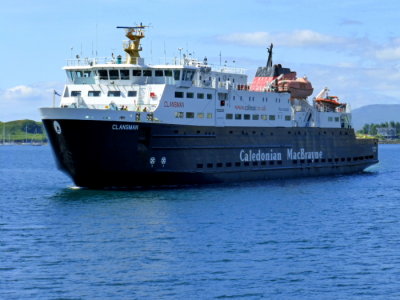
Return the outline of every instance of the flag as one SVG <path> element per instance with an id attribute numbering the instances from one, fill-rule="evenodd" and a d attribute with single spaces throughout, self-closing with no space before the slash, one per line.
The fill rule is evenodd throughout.
<path id="1" fill-rule="evenodd" d="M 54 95 L 61 96 L 61 94 L 59 94 L 55 89 L 54 91 Z"/>

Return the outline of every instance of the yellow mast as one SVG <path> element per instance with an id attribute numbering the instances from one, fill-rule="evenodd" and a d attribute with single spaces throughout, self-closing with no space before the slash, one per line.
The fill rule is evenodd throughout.
<path id="1" fill-rule="evenodd" d="M 124 43 L 124 50 L 127 54 L 126 61 L 127 64 L 137 64 L 138 62 L 138 58 L 140 57 L 139 53 L 142 49 L 140 45 L 140 43 L 141 39 L 145 37 L 144 33 L 144 29 L 148 26 L 143 26 L 141 23 L 140 26 L 130 27 L 125 27 L 119 26 L 116 28 L 124 28 L 126 31 L 126 36 L 129 40 L 128 43 Z"/>

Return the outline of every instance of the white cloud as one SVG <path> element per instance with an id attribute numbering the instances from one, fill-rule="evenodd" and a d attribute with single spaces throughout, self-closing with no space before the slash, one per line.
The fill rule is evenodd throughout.
<path id="1" fill-rule="evenodd" d="M 343 44 L 346 40 L 344 38 L 326 35 L 310 30 L 296 30 L 291 32 L 272 33 L 266 32 L 238 33 L 234 33 L 218 37 L 218 39 L 222 41 L 241 45 L 258 46 L 265 46 L 267 43 L 272 42 L 279 46 L 299 47 L 316 46 L 321 46 L 333 44 Z"/>
<path id="2" fill-rule="evenodd" d="M 8 121 L 22 119 L 31 119 L 38 120 L 40 119 L 39 110 L 40 107 L 52 105 L 52 93 L 54 89 L 61 91 L 62 83 L 46 82 L 48 83 L 40 83 L 33 85 L 20 85 L 2 90 L 0 90 L 0 121 Z"/>
<path id="3" fill-rule="evenodd" d="M 12 100 L 28 98 L 36 97 L 42 94 L 43 94 L 44 91 L 38 88 L 33 87 L 24 85 L 21 85 L 10 88 L 9 88 L 4 91 L 0 91 L 1 98 L 7 100 L 12 101 Z"/>
<path id="4" fill-rule="evenodd" d="M 384 49 L 378 50 L 375 52 L 376 58 L 383 60 L 396 60 L 400 59 L 400 46 L 397 46 L 393 47 L 389 47 Z"/>

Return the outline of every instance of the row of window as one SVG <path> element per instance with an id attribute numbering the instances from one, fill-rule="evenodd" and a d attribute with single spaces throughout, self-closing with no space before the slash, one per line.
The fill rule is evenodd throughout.
<path id="1" fill-rule="evenodd" d="M 330 158 L 326 159 L 324 158 L 320 160 L 318 159 L 310 160 L 312 159 L 304 160 L 291 160 L 292 164 L 296 164 L 301 163 L 301 164 L 308 163 L 322 163 L 343 162 L 359 161 L 371 159 L 375 158 L 371 155 L 369 156 L 365 156 L 342 158 Z M 214 165 L 218 168 L 226 167 L 230 167 L 253 166 L 257 166 L 262 165 L 260 166 L 273 165 L 282 165 L 282 160 L 272 161 L 264 161 L 242 162 L 234 162 L 236 163 L 228 162 L 224 163 L 219 162 Z M 212 163 L 202 164 L 204 163 L 199 163 L 195 166 L 199 169 L 206 168 L 213 168 L 214 164 Z"/>
<path id="2" fill-rule="evenodd" d="M 274 115 L 265 115 L 251 114 L 253 115 L 247 114 L 235 114 L 227 113 L 226 115 L 226 119 L 229 120 L 235 119 L 236 120 L 240 120 L 242 119 L 242 115 L 244 120 L 260 120 L 258 119 L 265 120 L 276 120 L 276 116 Z M 291 120 L 291 116 L 289 115 L 285 115 L 285 121 L 289 121 Z"/>
<path id="3" fill-rule="evenodd" d="M 206 94 L 206 95 L 203 93 L 196 93 L 196 97 L 198 99 L 205 99 L 205 97 L 209 100 L 210 100 L 214 97 L 213 96 L 212 94 Z M 184 98 L 185 93 L 180 91 L 176 91 L 175 94 L 175 98 Z M 194 98 L 194 94 L 195 95 L 193 92 L 187 92 L 186 94 L 186 98 Z"/>
<path id="4" fill-rule="evenodd" d="M 70 71 L 69 75 L 71 79 L 80 78 L 84 78 L 93 77 L 93 75 L 98 75 L 100 80 L 130 80 L 131 77 L 135 78 L 140 77 L 170 77 L 176 80 L 182 80 L 191 81 L 195 73 L 195 70 L 179 70 L 167 69 L 163 70 L 155 69 L 136 69 L 132 70 L 124 69 L 114 69 L 110 70 L 98 70 L 93 72 L 91 71 Z"/>
<path id="5" fill-rule="evenodd" d="M 335 122 L 339 122 L 339 117 L 333 117 L 335 118 L 331 117 L 328 117 L 328 121 L 331 122 L 333 122 L 333 118 Z"/>
<path id="6" fill-rule="evenodd" d="M 184 118 L 185 115 L 185 117 L 190 119 L 195 118 L 195 113 L 193 112 L 185 112 L 187 113 L 181 112 L 175 112 L 175 117 L 178 118 Z M 213 115 L 212 113 L 204 113 L 200 112 L 202 113 L 197 113 L 197 118 L 198 118 L 202 119 L 206 117 L 208 119 L 212 119 Z"/>
<path id="7" fill-rule="evenodd" d="M 120 91 L 108 91 L 107 94 L 108 97 L 121 97 L 125 95 Z M 101 95 L 101 91 L 88 91 L 88 92 L 87 96 L 92 97 L 100 97 Z M 80 91 L 71 91 L 71 97 L 78 97 L 82 95 L 82 92 Z M 137 95 L 137 91 L 128 91 L 127 93 L 127 97 L 136 97 Z"/>

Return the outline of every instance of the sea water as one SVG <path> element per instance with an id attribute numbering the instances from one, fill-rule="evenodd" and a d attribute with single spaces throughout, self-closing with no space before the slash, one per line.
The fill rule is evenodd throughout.
<path id="1" fill-rule="evenodd" d="M 90 190 L 74 188 L 71 180 L 57 169 L 50 148 L 46 146 L 0 146 L 0 299 L 223 299 L 227 298 L 248 299 L 400 299 L 400 145 L 379 145 L 379 163 L 361 174 L 188 187 L 183 188 L 123 191 Z"/>

